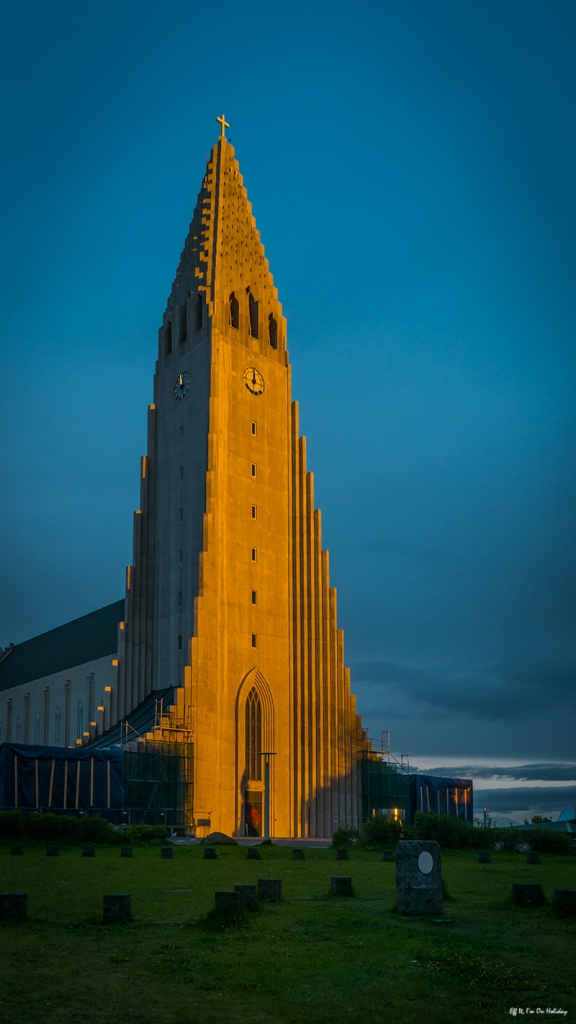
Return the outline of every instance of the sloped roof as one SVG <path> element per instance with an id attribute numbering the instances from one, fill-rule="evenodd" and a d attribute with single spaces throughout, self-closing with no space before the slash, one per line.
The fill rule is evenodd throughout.
<path id="1" fill-rule="evenodd" d="M 166 711 L 169 706 L 174 703 L 175 687 L 168 687 L 163 689 L 153 691 L 134 709 L 119 722 L 95 739 L 83 744 L 82 750 L 101 748 L 108 748 L 120 743 L 131 742 L 142 736 L 153 729 L 156 723 L 157 702 L 161 701 L 162 710 Z M 125 723 L 129 723 L 127 729 Z"/>
<path id="2" fill-rule="evenodd" d="M 0 691 L 31 682 L 35 680 L 117 652 L 117 637 L 118 623 L 124 619 L 124 599 L 118 601 L 17 645 L 0 663 Z"/>

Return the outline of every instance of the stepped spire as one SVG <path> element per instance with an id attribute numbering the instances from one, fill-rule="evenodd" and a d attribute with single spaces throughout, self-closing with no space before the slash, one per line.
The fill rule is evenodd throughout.
<path id="1" fill-rule="evenodd" d="M 227 123 L 223 116 L 217 119 L 222 125 L 222 132 L 208 159 L 204 177 L 168 304 L 168 315 L 172 317 L 176 307 L 185 305 L 189 297 L 200 299 L 214 328 L 223 334 L 235 337 L 246 345 L 249 338 L 258 339 L 260 348 L 269 354 L 270 347 L 277 350 L 279 361 L 285 362 L 286 328 L 278 295 L 255 221 L 234 149 L 224 134 Z"/>

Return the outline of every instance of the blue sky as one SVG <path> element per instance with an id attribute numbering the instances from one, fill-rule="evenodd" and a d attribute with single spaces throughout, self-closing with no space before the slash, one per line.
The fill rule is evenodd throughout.
<path id="1" fill-rule="evenodd" d="M 0 467 L 2 473 L 0 643 L 18 642 L 122 596 L 124 567 L 131 559 L 131 514 L 138 502 L 138 459 L 145 449 L 145 409 L 150 398 L 158 328 L 220 113 L 224 110 L 288 321 L 293 378 L 324 526 L 354 688 L 373 737 L 390 727 L 393 748 L 419 758 L 557 763 L 574 758 L 574 552 L 575 120 L 574 3 L 441 1 L 267 4 L 158 2 L 23 2 L 2 10 L 2 253 L 0 335 L 3 354 Z"/>

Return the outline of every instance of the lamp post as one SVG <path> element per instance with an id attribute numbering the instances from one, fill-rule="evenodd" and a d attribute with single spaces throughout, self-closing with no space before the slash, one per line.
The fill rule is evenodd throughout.
<path id="1" fill-rule="evenodd" d="M 276 752 L 260 752 L 260 756 L 264 757 L 264 839 L 267 840 L 270 838 L 270 757 L 276 756 Z"/>

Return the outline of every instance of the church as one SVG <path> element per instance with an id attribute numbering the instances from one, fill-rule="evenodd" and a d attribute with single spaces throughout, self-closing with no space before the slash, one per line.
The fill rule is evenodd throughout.
<path id="1" fill-rule="evenodd" d="M 154 746 L 189 751 L 187 823 L 200 836 L 214 830 L 238 836 L 266 834 L 289 837 L 328 837 L 339 827 L 357 826 L 362 820 L 362 765 L 376 759 L 357 712 L 344 659 L 344 636 L 337 624 L 336 592 L 330 585 L 328 552 L 322 548 L 321 514 L 314 504 L 314 479 L 306 464 L 306 440 L 299 432 L 297 403 L 293 401 L 285 319 L 223 116 L 220 135 L 210 155 L 159 333 L 153 400 L 148 409 L 148 442 L 140 467 L 140 508 L 134 512 L 133 560 L 126 569 L 125 598 L 0 653 L 0 741 L 64 749 Z"/>

